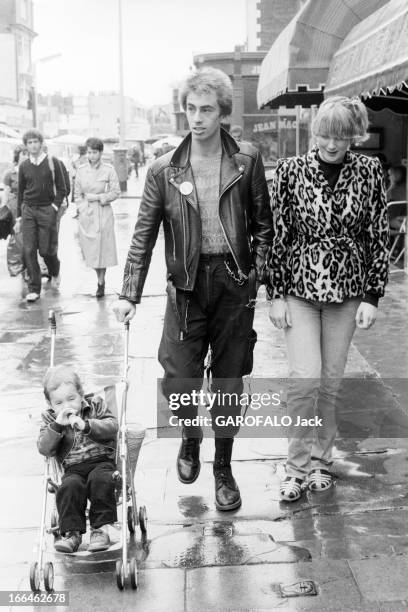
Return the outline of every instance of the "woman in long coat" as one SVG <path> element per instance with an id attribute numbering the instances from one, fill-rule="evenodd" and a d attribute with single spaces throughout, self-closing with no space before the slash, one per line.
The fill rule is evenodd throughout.
<path id="1" fill-rule="evenodd" d="M 278 161 L 272 192 L 272 205 L 274 216 L 274 237 L 269 264 L 267 290 L 271 300 L 270 319 L 275 326 L 285 331 L 290 377 L 287 396 L 287 409 L 293 423 L 289 428 L 289 444 L 285 478 L 281 484 L 280 495 L 283 501 L 297 501 L 306 486 L 312 491 L 323 491 L 333 485 L 332 453 L 336 432 L 335 405 L 355 327 L 367 330 L 375 323 L 378 301 L 384 294 L 388 273 L 388 219 L 382 169 L 378 160 L 350 151 L 351 144 L 365 137 L 368 125 L 367 111 L 361 101 L 344 97 L 333 97 L 326 100 L 320 107 L 313 124 L 316 147 L 306 155 Z"/>
<path id="2" fill-rule="evenodd" d="M 88 162 L 78 168 L 75 179 L 74 199 L 78 209 L 79 237 L 81 248 L 87 266 L 95 269 L 98 283 L 96 297 L 100 298 L 104 296 L 106 267 L 117 265 L 117 255 L 113 213 L 110 203 L 120 196 L 120 189 L 117 175 L 113 167 L 109 164 L 102 162 L 103 142 L 96 138 L 89 138 L 86 143 Z"/>

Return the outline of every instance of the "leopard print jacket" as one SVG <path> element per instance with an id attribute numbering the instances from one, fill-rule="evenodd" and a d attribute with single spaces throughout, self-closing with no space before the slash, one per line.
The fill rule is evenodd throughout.
<path id="1" fill-rule="evenodd" d="M 272 299 L 292 295 L 315 301 L 342 303 L 347 298 L 364 296 L 369 293 L 382 298 L 387 283 L 389 254 L 388 250 L 389 236 L 386 197 L 384 187 L 382 169 L 379 161 L 374 158 L 348 151 L 338 180 L 333 191 L 329 186 L 319 165 L 316 148 L 304 156 L 279 160 L 273 184 L 271 201 L 274 220 L 274 236 L 265 275 L 268 295 Z"/>

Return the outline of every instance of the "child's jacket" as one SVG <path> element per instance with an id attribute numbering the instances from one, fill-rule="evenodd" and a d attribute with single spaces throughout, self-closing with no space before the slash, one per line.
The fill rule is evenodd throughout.
<path id="1" fill-rule="evenodd" d="M 89 396 L 84 399 L 79 416 L 85 420 L 87 424 L 84 431 L 76 431 L 69 425 L 65 426 L 57 425 L 55 412 L 50 408 L 42 413 L 42 423 L 37 444 L 39 452 L 46 456 L 55 456 L 65 466 L 81 463 L 88 460 L 101 457 L 108 459 L 115 459 L 116 435 L 118 428 L 118 423 L 116 418 L 109 409 L 102 398 L 98 396 Z"/>

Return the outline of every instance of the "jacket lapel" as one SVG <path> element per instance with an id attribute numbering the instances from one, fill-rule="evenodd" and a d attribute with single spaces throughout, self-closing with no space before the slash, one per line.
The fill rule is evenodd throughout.
<path id="1" fill-rule="evenodd" d="M 198 199 L 192 169 L 190 165 L 179 169 L 172 172 L 169 178 L 169 182 L 177 189 L 185 200 L 198 212 L 199 210 Z M 192 190 L 191 194 L 185 195 L 183 191 L 184 184 L 187 188 L 191 184 Z"/>
<path id="2" fill-rule="evenodd" d="M 184 197 L 197 212 L 199 211 L 198 199 L 192 169 L 190 164 L 191 136 L 190 132 L 180 144 L 173 154 L 170 163 L 171 170 L 169 181 L 182 195 L 181 185 L 186 182 L 192 184 L 193 188 L 192 193 Z M 220 195 L 244 173 L 244 166 L 237 167 L 234 156 L 240 149 L 234 139 L 221 126 L 222 158 L 221 158 L 220 181 Z"/>
<path id="3" fill-rule="evenodd" d="M 234 157 L 232 156 L 228 156 L 225 150 L 223 150 L 221 161 L 220 182 L 220 195 L 223 194 L 230 184 L 234 183 L 237 179 L 241 177 L 244 169 L 243 167 L 237 168 Z"/>

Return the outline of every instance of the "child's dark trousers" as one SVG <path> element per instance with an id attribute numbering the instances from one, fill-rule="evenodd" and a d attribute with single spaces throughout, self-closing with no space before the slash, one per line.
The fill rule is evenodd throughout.
<path id="1" fill-rule="evenodd" d="M 59 522 L 60 532 L 63 534 L 69 531 L 78 531 L 82 533 L 86 533 L 86 524 L 85 513 L 88 497 L 90 501 L 89 519 L 91 527 L 96 529 L 106 524 L 110 524 L 117 521 L 115 490 L 115 484 L 112 478 L 112 474 L 116 468 L 114 462 L 105 458 L 100 458 L 79 463 L 67 467 L 60 486 L 56 494 L 56 502 L 59 515 Z"/>

